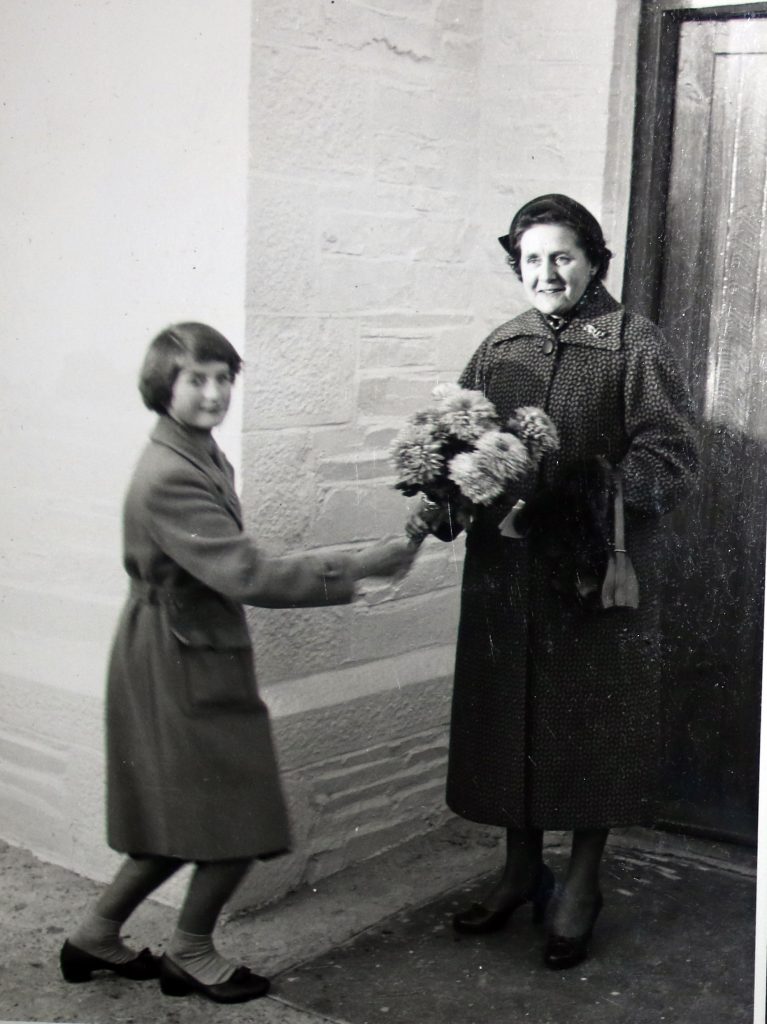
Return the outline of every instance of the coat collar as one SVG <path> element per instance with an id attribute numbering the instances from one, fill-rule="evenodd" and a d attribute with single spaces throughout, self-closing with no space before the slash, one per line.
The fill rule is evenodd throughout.
<path id="1" fill-rule="evenodd" d="M 151 441 L 172 449 L 207 475 L 222 495 L 228 509 L 234 516 L 241 527 L 242 523 L 240 503 L 234 488 L 233 474 L 227 460 L 210 434 L 186 428 L 167 415 L 160 415 L 150 437 Z"/>
<path id="2" fill-rule="evenodd" d="M 587 291 L 576 307 L 573 315 L 565 327 L 556 335 L 558 342 L 600 349 L 617 350 L 621 347 L 623 322 L 625 310 L 607 291 L 600 282 L 595 282 Z M 524 336 L 532 336 L 550 339 L 554 333 L 541 313 L 535 309 L 530 309 L 496 329 L 490 337 L 490 344 L 495 345 Z"/>

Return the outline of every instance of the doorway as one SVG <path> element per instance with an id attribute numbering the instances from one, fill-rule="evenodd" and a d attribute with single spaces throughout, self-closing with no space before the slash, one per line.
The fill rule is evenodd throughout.
<path id="1" fill-rule="evenodd" d="M 664 603 L 664 802 L 662 825 L 677 830 L 748 843 L 756 842 L 767 490 L 767 3 L 695 8 L 695 4 L 653 1 L 644 10 L 640 47 L 634 169 L 624 300 L 659 323 L 686 371 L 700 428 L 701 474 L 698 489 L 672 517 L 672 539 L 665 564 L 667 582 Z"/>

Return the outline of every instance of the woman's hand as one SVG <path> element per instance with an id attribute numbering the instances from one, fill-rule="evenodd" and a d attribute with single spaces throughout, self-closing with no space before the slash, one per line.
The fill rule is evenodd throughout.
<path id="1" fill-rule="evenodd" d="M 351 572 L 355 579 L 360 579 L 371 576 L 382 577 L 403 576 L 410 568 L 417 552 L 417 547 L 406 538 L 387 538 L 372 544 L 351 556 L 352 560 Z"/>

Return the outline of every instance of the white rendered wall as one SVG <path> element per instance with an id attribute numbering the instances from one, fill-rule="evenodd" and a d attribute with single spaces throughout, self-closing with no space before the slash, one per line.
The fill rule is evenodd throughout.
<path id="1" fill-rule="evenodd" d="M 106 656 L 126 582 L 120 563 L 120 508 L 125 483 L 152 421 L 134 387 L 141 356 L 153 333 L 175 319 L 201 319 L 213 323 L 243 347 L 246 219 L 247 118 L 250 10 L 243 0 L 137 0 L 114 3 L 107 0 L 17 0 L 3 6 L 0 71 L 0 197 L 3 244 L 0 248 L 2 440 L 0 679 L 0 835 L 89 873 L 102 874 L 111 862 L 103 849 L 101 704 Z M 240 412 L 235 409 L 223 443 L 238 458 Z"/>

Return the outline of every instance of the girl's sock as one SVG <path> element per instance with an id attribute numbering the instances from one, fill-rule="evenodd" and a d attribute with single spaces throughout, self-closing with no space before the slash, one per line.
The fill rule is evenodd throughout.
<path id="1" fill-rule="evenodd" d="M 126 963 L 134 959 L 137 955 L 135 951 L 123 943 L 119 933 L 123 922 L 110 920 L 91 911 L 80 926 L 70 937 L 70 941 L 73 945 L 90 954 L 98 957 L 111 963 L 120 964 Z"/>
<path id="2" fill-rule="evenodd" d="M 228 980 L 237 967 L 219 954 L 214 945 L 211 934 L 198 934 L 186 932 L 178 928 L 174 932 L 167 949 L 167 954 L 172 961 L 204 985 L 220 984 Z"/>

